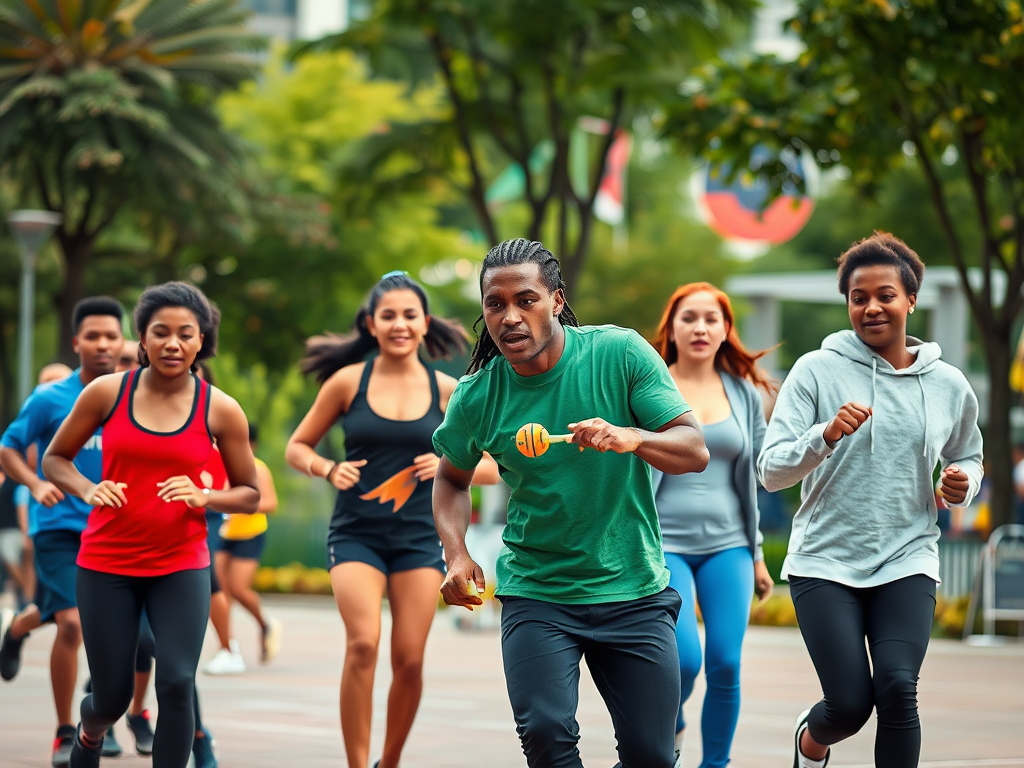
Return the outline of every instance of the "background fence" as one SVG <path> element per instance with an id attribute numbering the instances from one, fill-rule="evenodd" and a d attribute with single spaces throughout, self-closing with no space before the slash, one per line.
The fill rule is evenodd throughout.
<path id="1" fill-rule="evenodd" d="M 326 546 L 328 527 L 328 517 L 302 517 L 283 515 L 271 518 L 267 545 L 262 561 L 264 566 L 279 567 L 296 561 L 310 567 L 326 567 Z M 941 582 L 937 593 L 948 599 L 968 594 L 971 590 L 976 566 L 983 544 L 979 541 L 966 538 L 944 538 L 939 541 Z M 777 582 L 786 553 L 788 537 L 770 536 L 765 539 L 763 546 L 766 565 Z"/>

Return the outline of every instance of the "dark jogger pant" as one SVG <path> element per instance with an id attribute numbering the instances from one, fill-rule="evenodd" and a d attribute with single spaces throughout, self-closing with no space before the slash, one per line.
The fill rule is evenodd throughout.
<path id="1" fill-rule="evenodd" d="M 832 745 L 857 733 L 866 724 L 874 707 L 877 717 L 875 768 L 917 768 L 921 745 L 921 731 L 917 705 L 917 683 L 932 628 L 936 583 L 925 575 L 915 575 L 876 587 L 856 588 L 817 578 L 791 577 L 790 582 L 801 632 L 822 686 L 823 699 L 812 708 L 807 725 L 811 736 L 819 744 Z"/>
<path id="2" fill-rule="evenodd" d="M 578 747 L 579 729 L 576 718 L 581 659 L 585 659 L 597 687 L 611 712 L 621 768 L 671 768 L 674 761 L 674 732 L 680 693 L 679 665 L 675 639 L 675 625 L 681 602 L 676 590 L 667 589 L 657 594 L 632 601 L 586 605 L 566 605 L 516 597 L 502 597 L 502 651 L 507 687 L 527 763 L 530 768 L 582 768 Z"/>
<path id="3" fill-rule="evenodd" d="M 77 578 L 77 597 L 85 646 L 93 683 L 93 693 L 84 698 L 81 705 L 82 726 L 87 736 L 98 740 L 126 711 L 133 695 L 135 663 L 142 612 L 145 608 L 155 639 L 156 665 L 155 684 L 159 713 L 154 742 L 153 768 L 185 768 L 192 750 L 195 728 L 193 708 L 195 677 L 209 614 L 210 578 L 207 569 L 188 570 L 157 577 L 134 577 L 103 573 L 79 567 Z"/>

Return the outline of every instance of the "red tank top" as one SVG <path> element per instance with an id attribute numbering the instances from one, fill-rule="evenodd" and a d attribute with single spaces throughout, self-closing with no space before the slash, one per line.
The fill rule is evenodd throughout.
<path id="1" fill-rule="evenodd" d="M 191 413 L 183 426 L 174 432 L 157 433 L 140 426 L 134 419 L 133 402 L 142 368 L 125 374 L 113 411 L 103 426 L 103 479 L 126 484 L 127 504 L 121 508 L 102 506 L 93 509 L 82 537 L 77 562 L 79 566 L 101 572 L 132 576 L 158 576 L 179 571 L 204 568 L 210 565 L 204 509 L 189 508 L 183 501 L 166 502 L 157 496 L 157 483 L 179 475 L 187 475 L 199 488 L 204 486 L 200 475 L 212 453 L 212 440 L 207 423 L 210 395 L 210 386 L 194 375 L 195 391 Z"/>

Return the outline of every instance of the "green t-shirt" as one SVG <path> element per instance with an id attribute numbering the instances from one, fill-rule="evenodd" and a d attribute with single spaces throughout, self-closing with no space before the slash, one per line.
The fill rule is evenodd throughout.
<path id="1" fill-rule="evenodd" d="M 483 369 L 460 380 L 450 400 L 444 421 L 434 434 L 434 447 L 460 469 L 472 469 L 485 451 L 497 461 L 504 481 L 511 487 L 503 549 L 497 564 L 497 594 L 571 604 L 582 604 L 625 601 L 657 593 L 668 585 L 649 465 L 634 454 L 580 450 L 573 444 L 554 443 L 538 458 L 527 458 L 516 449 L 515 436 L 520 427 L 531 422 L 545 426 L 551 434 L 565 434 L 568 424 L 597 416 L 616 426 L 635 426 L 654 431 L 689 410 L 656 351 L 635 331 L 611 326 L 565 327 L 565 351 L 550 372 L 526 377 L 517 374 L 503 356 L 491 360 Z"/>

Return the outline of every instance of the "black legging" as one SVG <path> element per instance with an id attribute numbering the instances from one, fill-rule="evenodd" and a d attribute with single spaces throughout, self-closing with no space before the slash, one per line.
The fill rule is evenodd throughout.
<path id="1" fill-rule="evenodd" d="M 143 611 L 140 627 L 140 631 L 136 656 L 135 669 L 136 673 L 147 673 L 152 670 L 153 660 L 156 654 L 155 647 L 155 639 L 145 611 Z M 195 729 L 197 732 L 203 729 L 197 691 L 197 687 L 193 693 Z M 91 692 L 91 682 L 90 680 L 89 692 Z"/>
<path id="2" fill-rule="evenodd" d="M 134 684 L 134 667 L 142 611 L 145 606 L 156 642 L 156 692 L 160 715 L 154 741 L 153 768 L 185 768 L 191 753 L 195 731 L 194 700 L 195 677 L 209 614 L 210 583 L 207 569 L 182 571 L 158 577 L 136 577 L 102 573 L 78 567 L 77 596 L 84 643 L 93 680 L 93 693 L 83 699 L 81 706 L 82 726 L 87 736 L 98 742 L 109 727 L 121 717 L 132 699 Z"/>
<path id="3" fill-rule="evenodd" d="M 918 766 L 921 744 L 921 731 L 917 705 L 917 682 L 931 632 L 935 605 L 935 581 L 925 575 L 913 575 L 884 585 L 868 588 L 854 588 L 818 578 L 790 577 L 790 582 L 800 629 L 822 686 L 823 699 L 812 708 L 808 721 L 810 736 L 821 745 L 832 745 L 857 733 L 867 723 L 873 707 L 878 713 L 874 755 L 876 768 L 905 768 Z"/>
<path id="4" fill-rule="evenodd" d="M 152 663 L 155 656 L 155 640 L 152 629 L 144 611 L 142 617 L 140 624 L 140 631 L 136 655 L 135 670 L 138 673 L 149 673 L 152 669 Z"/>

